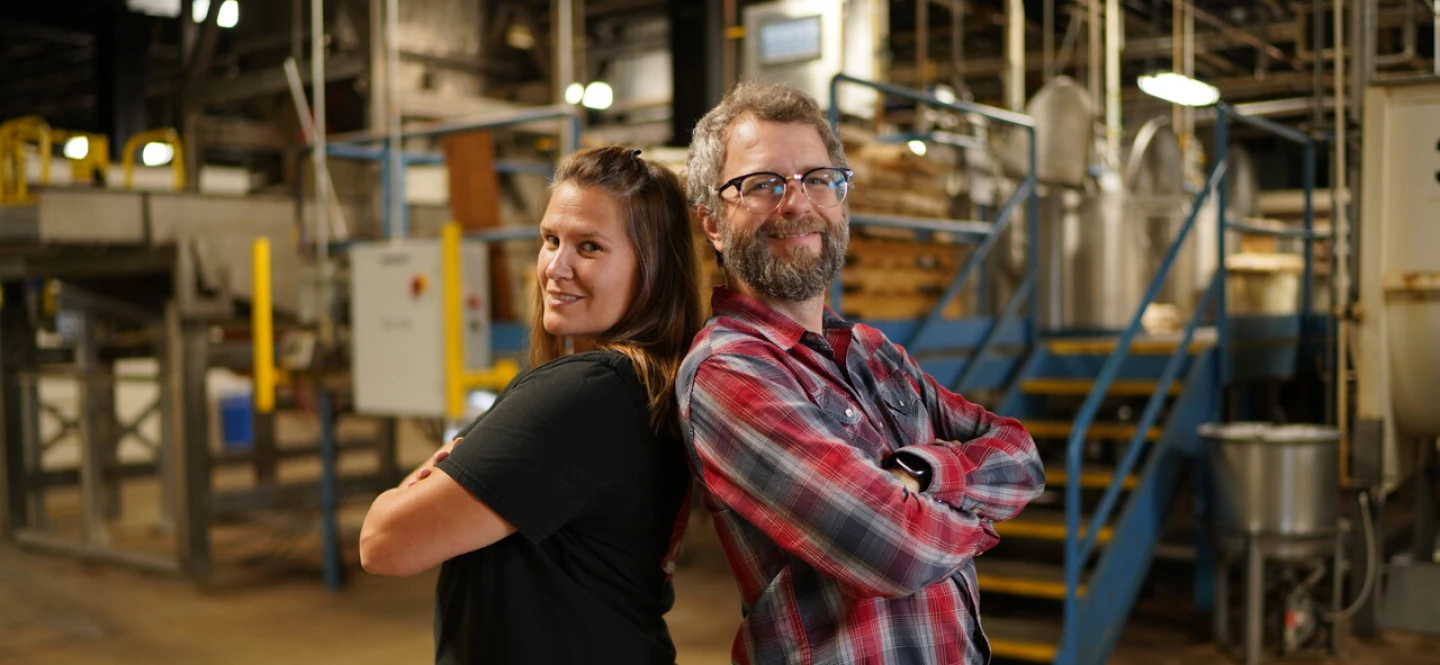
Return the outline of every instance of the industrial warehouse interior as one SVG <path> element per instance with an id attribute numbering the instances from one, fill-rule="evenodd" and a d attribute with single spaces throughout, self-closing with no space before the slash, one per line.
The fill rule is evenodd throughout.
<path id="1" fill-rule="evenodd" d="M 0 3 L 0 664 L 404 663 L 436 661 L 437 568 L 407 578 L 371 574 L 361 565 L 360 534 L 372 503 L 489 409 L 514 377 L 529 369 L 538 237 L 557 163 L 584 148 L 625 145 L 683 178 L 695 124 L 740 80 L 781 82 L 813 97 L 838 134 L 854 176 L 844 200 L 850 241 L 825 302 L 839 316 L 881 330 L 941 386 L 1025 426 L 1045 467 L 1044 490 L 1014 518 L 989 524 L 1000 543 L 974 559 L 980 622 L 996 664 L 1440 663 L 1440 412 L 1431 401 L 1440 376 L 1440 170 L 1440 0 L 70 0 Z M 674 606 L 665 616 L 679 665 L 739 662 L 737 634 L 747 609 L 698 486 L 674 569 Z M 701 303 L 726 279 L 698 221 L 691 218 Z"/>

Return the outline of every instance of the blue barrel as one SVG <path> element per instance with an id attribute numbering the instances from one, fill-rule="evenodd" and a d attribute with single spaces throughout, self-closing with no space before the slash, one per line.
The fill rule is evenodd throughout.
<path id="1" fill-rule="evenodd" d="M 254 420 L 253 399 L 250 393 L 239 393 L 220 397 L 219 404 L 222 444 L 227 451 L 249 450 L 254 444 Z"/>

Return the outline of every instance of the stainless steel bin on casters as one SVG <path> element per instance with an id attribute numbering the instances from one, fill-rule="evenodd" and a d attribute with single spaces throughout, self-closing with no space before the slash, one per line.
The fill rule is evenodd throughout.
<path id="1" fill-rule="evenodd" d="M 1338 429 L 1314 425 L 1281 425 L 1251 422 L 1201 425 L 1199 433 L 1207 443 L 1211 531 L 1221 556 L 1216 575 L 1215 628 L 1217 639 L 1228 646 L 1228 566 L 1237 558 L 1245 563 L 1244 663 L 1254 665 L 1260 662 L 1264 629 L 1265 575 L 1267 561 L 1292 564 L 1331 557 L 1332 606 L 1339 603 L 1345 529 L 1339 517 L 1340 498 Z M 1331 650 L 1335 648 L 1332 629 Z"/>

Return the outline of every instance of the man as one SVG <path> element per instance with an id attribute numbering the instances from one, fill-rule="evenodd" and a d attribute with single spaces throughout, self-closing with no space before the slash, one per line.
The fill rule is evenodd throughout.
<path id="1" fill-rule="evenodd" d="M 688 158 L 688 194 L 729 281 L 712 295 L 713 317 L 697 337 L 676 381 L 686 445 L 742 596 L 744 617 L 731 654 L 737 663 L 986 663 L 990 649 L 981 628 L 973 558 L 999 542 L 992 522 L 1010 518 L 1043 490 L 1044 472 L 1032 440 L 1017 421 L 996 416 L 937 385 L 904 351 L 872 327 L 848 323 L 823 305 L 826 288 L 842 268 L 849 238 L 845 199 L 851 178 L 841 144 L 813 99 L 784 85 L 743 82 L 697 124 Z"/>

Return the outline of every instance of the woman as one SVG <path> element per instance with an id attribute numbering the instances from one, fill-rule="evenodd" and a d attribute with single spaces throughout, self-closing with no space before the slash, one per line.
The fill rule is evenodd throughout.
<path id="1" fill-rule="evenodd" d="M 641 160 L 638 151 L 612 147 L 579 152 L 559 164 L 548 208 L 540 224 L 541 243 L 536 266 L 538 286 L 530 344 L 531 369 L 519 375 L 459 442 L 450 444 L 398 486 L 378 496 L 366 517 L 360 539 L 362 567 L 375 574 L 413 575 L 443 562 L 438 584 L 435 626 L 437 663 L 674 663 L 675 653 L 663 616 L 673 602 L 669 571 L 688 515 L 689 476 L 679 438 L 673 389 L 677 368 L 700 321 L 688 211 L 679 181 L 667 168 Z"/>

